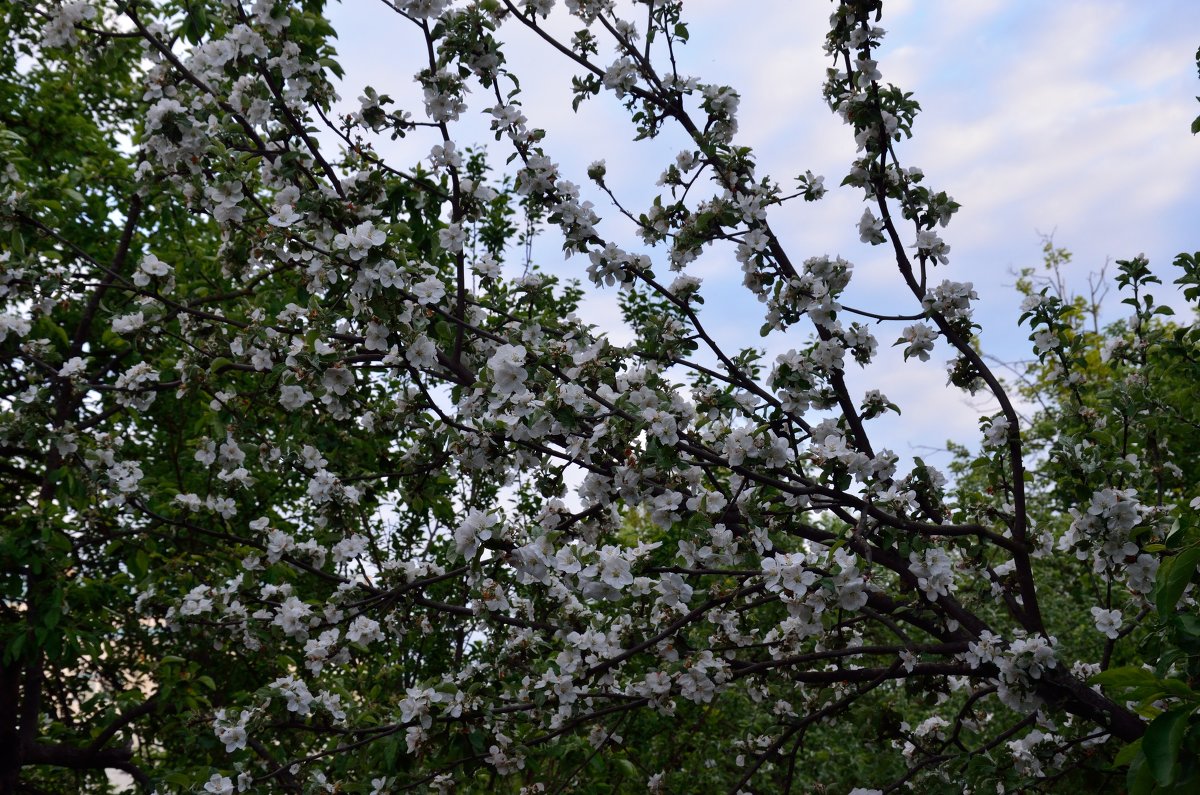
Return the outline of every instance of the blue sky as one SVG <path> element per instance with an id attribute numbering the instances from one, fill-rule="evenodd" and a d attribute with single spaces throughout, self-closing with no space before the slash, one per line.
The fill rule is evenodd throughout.
<path id="1" fill-rule="evenodd" d="M 1189 135 L 1190 120 L 1200 112 L 1194 52 L 1200 43 L 1200 3 L 1195 0 L 887 0 L 881 25 L 889 31 L 878 57 L 884 78 L 913 93 L 924 109 L 900 157 L 925 171 L 930 185 L 947 191 L 964 206 L 944 234 L 952 255 L 934 276 L 976 284 L 985 350 L 1007 361 L 1025 356 L 1027 332 L 1016 327 L 1019 299 L 1012 288 L 1012 270 L 1041 263 L 1041 232 L 1075 253 L 1071 284 L 1084 288 L 1088 271 L 1144 251 L 1166 277 L 1176 252 L 1200 249 L 1200 139 Z M 853 136 L 824 105 L 819 91 L 827 61 L 820 49 L 832 5 L 824 0 L 684 0 L 693 40 L 682 52 L 681 71 L 740 91 L 739 142 L 756 149 L 760 174 L 770 174 L 784 185 L 807 168 L 837 186 L 854 156 Z M 628 207 L 645 210 L 656 193 L 655 179 L 685 143 L 680 135 L 634 144 L 631 124 L 612 95 L 604 95 L 571 112 L 571 65 L 514 23 L 501 28 L 511 68 L 521 76 L 529 126 L 547 129 L 546 150 L 597 205 L 602 234 L 640 251 L 630 228 L 584 175 L 590 161 L 606 159 L 609 184 Z M 329 9 L 340 35 L 344 106 L 352 110 L 363 85 L 370 85 L 420 116 L 420 95 L 410 77 L 422 67 L 423 47 L 410 26 L 379 2 L 348 0 Z M 802 202 L 774 210 L 769 219 L 796 258 L 837 253 L 856 264 L 849 304 L 888 312 L 899 281 L 885 248 L 860 244 L 855 226 L 863 208 L 858 192 L 843 187 L 815 205 Z M 951 439 L 973 444 L 975 421 L 986 408 L 945 387 L 944 354 L 927 363 L 903 365 L 892 350 L 857 385 L 881 388 L 904 409 L 903 417 L 882 428 L 887 444 L 906 456 Z M 709 328 L 732 347 L 758 345 L 759 305 L 746 295 L 731 251 L 714 251 L 696 264 L 695 274 L 704 277 Z M 614 292 L 591 297 L 584 316 L 622 338 Z M 460 144 L 493 143 L 479 112 L 492 103 L 477 95 L 456 139 Z M 399 166 L 424 158 L 436 140 L 417 136 L 379 148 Z M 563 263 L 556 244 L 548 243 L 538 257 L 551 271 L 582 277 L 586 263 L 581 257 Z M 801 345 L 801 339 L 768 339 L 771 354 Z M 875 330 L 884 349 L 896 338 L 899 327 Z M 574 20 L 559 19 L 549 29 L 568 33 Z M 1168 288 L 1161 299 L 1183 306 Z M 1108 318 L 1121 316 L 1115 299 Z"/>

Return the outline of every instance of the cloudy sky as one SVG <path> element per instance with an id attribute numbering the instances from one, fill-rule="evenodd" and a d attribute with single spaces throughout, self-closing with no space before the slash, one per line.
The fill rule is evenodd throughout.
<path id="1" fill-rule="evenodd" d="M 1189 135 L 1190 120 L 1200 112 L 1195 56 L 1200 40 L 1200 2 L 1192 0 L 887 0 L 882 24 L 889 32 L 877 57 L 885 79 L 913 93 L 924 109 L 900 154 L 906 164 L 923 168 L 930 186 L 947 191 L 964 206 L 944 234 L 952 261 L 933 275 L 976 284 L 985 350 L 1008 362 L 1027 355 L 1027 332 L 1018 329 L 1013 269 L 1040 264 L 1043 232 L 1074 252 L 1070 283 L 1083 290 L 1089 271 L 1143 251 L 1170 281 L 1170 261 L 1179 250 L 1200 250 L 1200 139 Z M 692 41 L 682 52 L 681 72 L 738 89 L 741 98 L 739 143 L 755 148 L 759 171 L 784 184 L 808 169 L 837 186 L 854 156 L 853 136 L 824 105 L 819 93 L 827 60 L 820 49 L 832 4 L 823 0 L 684 0 Z M 597 205 L 602 233 L 639 251 L 630 229 L 602 195 L 588 194 L 587 164 L 604 158 L 610 185 L 626 206 L 645 210 L 655 196 L 657 176 L 685 144 L 681 136 L 634 144 L 632 126 L 611 94 L 570 111 L 571 64 L 514 23 L 501 29 L 511 69 L 521 77 L 529 126 L 547 129 L 546 150 Z M 339 35 L 345 109 L 353 109 L 363 86 L 370 85 L 420 116 L 420 94 L 410 77 L 422 67 L 423 46 L 410 25 L 376 1 L 346 0 L 330 8 Z M 769 218 L 796 259 L 823 253 L 844 255 L 857 268 L 849 304 L 880 311 L 913 311 L 891 305 L 900 282 L 884 248 L 860 244 L 855 226 L 863 208 L 856 190 L 835 188 L 823 202 L 778 207 Z M 883 429 L 886 444 L 906 456 L 951 439 L 972 444 L 982 407 L 945 388 L 944 354 L 926 363 L 902 365 L 891 351 L 858 385 L 882 388 L 905 412 Z M 740 285 L 741 273 L 729 252 L 716 252 L 697 263 L 695 274 L 704 277 L 709 328 L 732 348 L 764 344 L 755 334 L 762 312 Z M 461 144 L 495 144 L 479 114 L 490 102 L 479 96 L 455 138 Z M 434 140 L 415 137 L 379 147 L 396 165 L 425 159 Z M 586 316 L 622 339 L 614 294 L 589 299 Z M 537 256 L 552 271 L 582 278 L 583 258 L 563 262 L 555 244 L 547 244 Z M 765 342 L 772 355 L 804 342 L 783 337 Z M 895 340 L 899 328 L 877 328 L 882 349 Z M 564 18 L 549 29 L 569 33 L 572 21 Z M 1170 288 L 1160 298 L 1182 307 Z M 1121 316 L 1113 299 L 1109 318 Z"/>

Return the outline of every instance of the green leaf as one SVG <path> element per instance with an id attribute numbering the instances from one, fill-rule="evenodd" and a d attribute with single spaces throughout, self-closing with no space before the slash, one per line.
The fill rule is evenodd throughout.
<path id="1" fill-rule="evenodd" d="M 477 754 L 482 754 L 486 748 L 485 738 L 482 732 L 476 730 L 469 733 L 468 738 L 471 746 Z"/>
<path id="2" fill-rule="evenodd" d="M 232 360 L 224 357 L 215 357 L 212 361 L 209 367 L 209 373 L 218 374 L 224 369 L 233 364 Z"/>
<path id="3" fill-rule="evenodd" d="M 1165 692 L 1169 695 L 1185 699 L 1194 700 L 1196 695 L 1186 683 L 1177 678 L 1172 677 L 1168 677 L 1161 680 L 1160 685 Z"/>
<path id="4" fill-rule="evenodd" d="M 5 663 L 10 663 L 15 660 L 19 659 L 27 636 L 24 632 L 15 636 L 7 645 L 4 650 L 4 654 L 2 660 Z"/>
<path id="5" fill-rule="evenodd" d="M 1138 755 L 1142 750 L 1142 739 L 1139 739 L 1123 747 L 1114 758 L 1112 764 L 1113 768 L 1123 767 L 1131 763 Z"/>
<path id="6" fill-rule="evenodd" d="M 1192 546 L 1173 558 L 1163 562 L 1157 575 L 1158 583 L 1156 598 L 1156 605 L 1159 615 L 1164 618 L 1172 612 L 1190 581 L 1200 560 L 1200 546 Z"/>
<path id="7" fill-rule="evenodd" d="M 1155 781 L 1144 756 L 1139 755 L 1130 766 L 1127 776 L 1126 783 L 1129 795 L 1148 795 L 1153 791 Z"/>
<path id="8" fill-rule="evenodd" d="M 1150 723 L 1142 740 L 1142 746 L 1150 771 L 1158 783 L 1165 786 L 1171 784 L 1174 778 L 1174 771 L 1192 707 L 1188 706 L 1175 709 L 1161 714 Z"/>
<path id="9" fill-rule="evenodd" d="M 149 570 L 149 557 L 145 550 L 139 548 L 135 554 L 132 563 L 131 570 L 135 577 L 139 578 L 144 577 Z"/>
<path id="10" fill-rule="evenodd" d="M 196 6 L 189 3 L 186 9 L 186 17 L 184 22 L 183 31 L 185 37 L 191 44 L 199 44 L 202 40 L 206 31 L 208 23 L 207 13 L 203 6 Z"/>
<path id="11" fill-rule="evenodd" d="M 1155 686 L 1160 684 L 1159 680 L 1153 673 L 1141 668 L 1128 666 L 1119 668 L 1113 668 L 1095 675 L 1089 680 L 1090 683 L 1116 687 L 1136 687 Z"/>
<path id="12" fill-rule="evenodd" d="M 321 58 L 317 61 L 321 66 L 332 73 L 339 78 L 344 77 L 344 71 L 338 62 L 330 58 Z"/>
<path id="13" fill-rule="evenodd" d="M 1200 637 L 1200 617 L 1187 613 L 1182 613 L 1176 616 L 1177 621 L 1177 625 L 1182 632 L 1191 637 Z"/>

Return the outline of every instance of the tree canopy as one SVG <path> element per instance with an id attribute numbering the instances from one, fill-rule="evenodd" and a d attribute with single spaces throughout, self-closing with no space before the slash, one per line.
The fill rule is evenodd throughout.
<path id="1" fill-rule="evenodd" d="M 681 0 L 396 0 L 377 9 L 428 63 L 416 77 L 424 102 L 404 108 L 381 88 L 364 88 L 357 113 L 336 114 L 337 43 L 322 0 L 0 0 L 0 226 L 0 792 L 104 792 L 123 780 L 146 792 L 824 792 L 1061 790 L 1192 792 L 1200 779 L 1200 622 L 1195 597 L 1200 548 L 1199 328 L 1151 297 L 1164 275 L 1139 255 L 1116 261 L 1114 280 L 1128 318 L 1102 326 L 1097 293 L 1077 298 L 1064 274 L 1070 253 L 1047 241 L 1045 270 L 1026 270 L 1018 284 L 1033 359 L 1009 375 L 980 348 L 973 284 L 955 280 L 949 235 L 959 203 L 899 155 L 921 106 L 886 78 L 882 0 L 831 2 L 824 95 L 859 151 L 836 181 L 858 192 L 865 206 L 845 223 L 894 257 L 893 305 L 860 309 L 843 303 L 855 266 L 842 256 L 791 250 L 770 225 L 780 205 L 823 200 L 826 176 L 767 177 L 738 137 L 736 88 L 679 72 L 677 52 L 690 37 Z M 662 190 L 646 209 L 626 207 L 598 161 L 584 174 L 563 174 L 525 110 L 503 43 L 506 27 L 529 29 L 572 82 L 575 102 L 618 102 L 638 141 L 676 130 L 689 142 L 653 176 Z M 881 447 L 872 421 L 905 410 L 877 389 L 852 389 L 847 371 L 871 372 L 881 342 L 914 359 L 948 358 L 951 385 L 988 401 L 977 447 L 956 447 L 948 472 Z M 762 307 L 747 323 L 791 349 L 774 359 L 719 338 L 696 259 L 717 251 Z M 614 290 L 633 341 L 620 344 L 578 312 L 584 296 Z M 639 248 L 618 245 L 576 182 L 594 182 L 640 234 Z M 560 242 L 579 278 L 547 274 L 531 254 L 534 235 Z M 1192 309 L 1200 299 L 1200 252 L 1177 257 L 1171 274 Z M 423 163 L 388 162 L 379 143 L 408 135 L 431 143 Z M 495 137 L 488 152 L 455 139 L 461 118 L 483 112 Z"/>

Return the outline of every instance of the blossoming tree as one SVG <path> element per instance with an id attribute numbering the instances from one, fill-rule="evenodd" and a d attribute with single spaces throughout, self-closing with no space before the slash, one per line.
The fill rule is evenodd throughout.
<path id="1" fill-rule="evenodd" d="M 1044 382 L 1063 384 L 1060 421 L 1031 428 L 975 343 L 972 284 L 956 281 L 945 232 L 959 204 L 896 153 L 920 108 L 882 73 L 880 0 L 832 3 L 825 96 L 859 147 L 841 182 L 861 192 L 860 238 L 895 254 L 896 304 L 876 312 L 841 303 L 854 269 L 843 257 L 787 249 L 769 222 L 781 203 L 822 199 L 825 179 L 808 172 L 787 186 L 756 172 L 753 153 L 737 141 L 737 91 L 678 71 L 675 53 L 689 38 L 681 1 L 397 0 L 373 10 L 426 57 L 422 107 L 405 108 L 367 87 L 357 114 L 332 113 L 337 65 L 321 0 L 98 0 L 4 4 L 6 33 L 21 56 L 5 56 L 0 217 L 11 239 L 0 263 L 0 477 L 5 489 L 0 677 L 0 791 L 105 788 L 104 770 L 121 770 L 147 791 L 773 792 L 911 786 L 932 792 L 1069 780 L 1095 788 L 1126 764 L 1132 789 L 1185 788 L 1197 777 L 1194 680 L 1200 636 L 1190 589 L 1200 551 L 1189 483 L 1159 417 L 1195 419 L 1186 397 L 1146 376 L 1156 367 L 1194 368 L 1195 332 L 1162 324 L 1144 289 L 1155 278 L 1141 257 L 1120 265 L 1135 317 L 1100 365 L 1064 296 L 1030 289 L 1026 314 Z M 576 102 L 615 100 L 628 110 L 639 140 L 675 130 L 688 144 L 661 172 L 662 192 L 647 209 L 625 209 L 598 162 L 584 175 L 563 174 L 526 113 L 502 43 L 508 26 L 531 30 L 573 75 Z M 990 398 L 979 453 L 959 456 L 953 481 L 919 460 L 909 472 L 871 438 L 872 420 L 899 408 L 878 390 L 855 393 L 844 374 L 875 359 L 878 333 L 910 357 L 950 356 L 952 385 Z M 793 348 L 766 366 L 709 331 L 693 261 L 724 250 L 762 306 L 761 333 Z M 555 230 L 590 290 L 617 290 L 635 341 L 619 346 L 576 314 L 582 289 L 509 259 L 540 223 Z M 454 138 L 460 118 L 485 113 L 513 177 L 492 177 L 486 159 Z M 587 176 L 640 231 L 639 249 L 620 247 L 574 182 Z M 386 161 L 375 147 L 385 136 L 429 138 L 431 170 Z M 846 765 L 830 748 L 868 743 L 871 765 Z M 1189 301 L 1200 291 L 1196 258 L 1179 259 Z M 569 14 L 578 32 L 556 39 L 545 20 Z"/>

